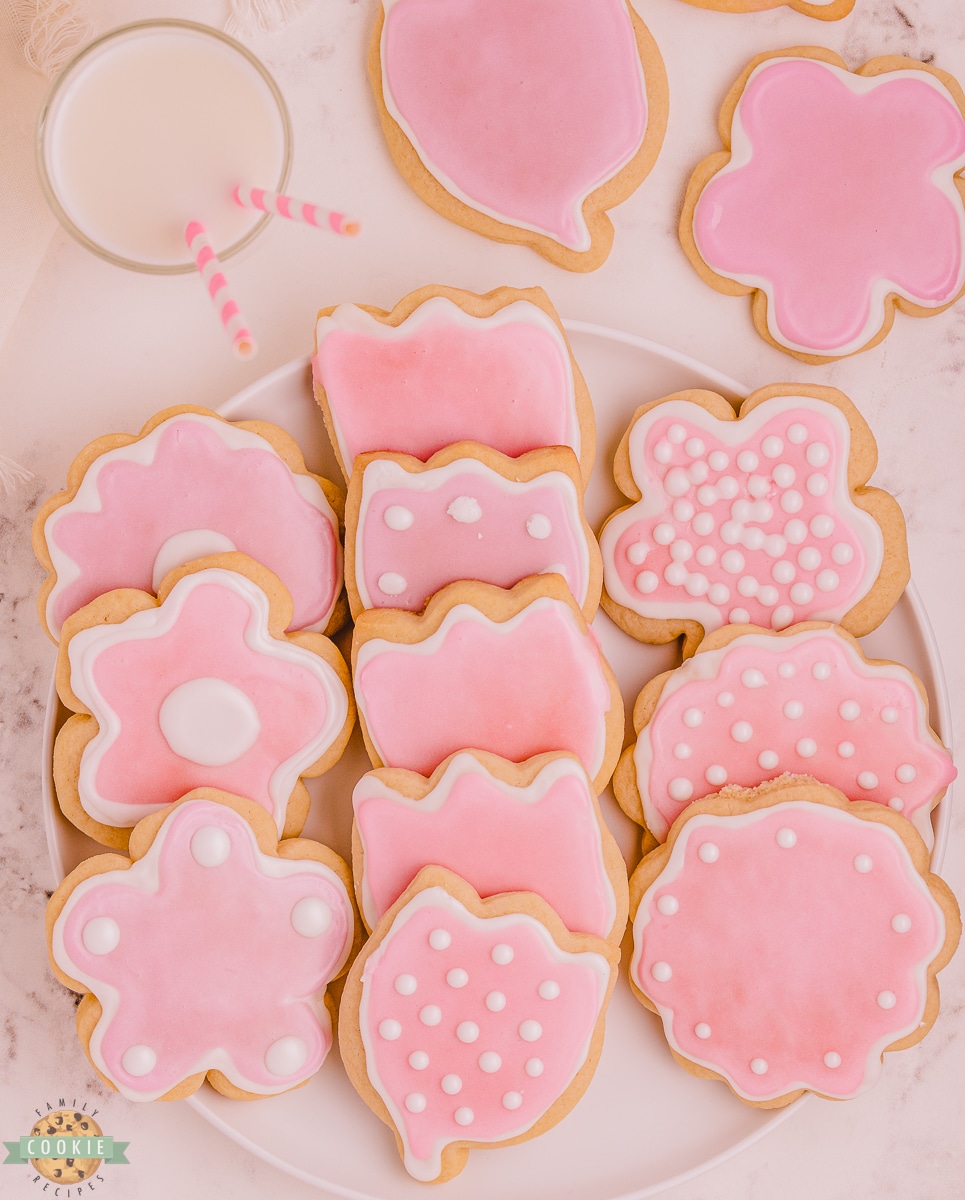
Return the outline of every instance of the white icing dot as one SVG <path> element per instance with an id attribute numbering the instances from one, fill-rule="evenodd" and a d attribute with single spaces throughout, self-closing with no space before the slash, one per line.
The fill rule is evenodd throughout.
<path id="1" fill-rule="evenodd" d="M 230 854 L 231 844 L 228 834 L 223 830 L 214 826 L 204 826 L 196 831 L 190 840 L 190 851 L 193 858 L 200 866 L 211 868 L 221 865 L 227 860 Z"/>
<path id="2" fill-rule="evenodd" d="M 655 446 L 653 450 L 653 457 L 659 463 L 664 465 L 670 462 L 673 453 L 671 445 L 666 441 L 660 441 Z"/>
<path id="3" fill-rule="evenodd" d="M 852 757 L 855 752 L 855 747 L 853 743 L 844 740 L 843 742 L 839 743 L 836 749 L 839 756 L 846 759 Z"/>
<path id="4" fill-rule="evenodd" d="M 157 1061 L 157 1055 L 152 1048 L 144 1044 L 137 1044 L 129 1047 L 124 1053 L 121 1060 L 121 1065 L 126 1073 L 134 1077 L 142 1077 L 149 1074 L 155 1068 Z"/>
<path id="5" fill-rule="evenodd" d="M 803 703 L 797 700 L 789 700 L 783 707 L 784 716 L 793 720 L 799 719 L 804 714 L 804 707 Z"/>
<path id="6" fill-rule="evenodd" d="M 692 522 L 692 527 L 695 533 L 701 536 L 707 536 L 712 533 L 715 527 L 715 523 L 713 515 L 707 512 L 703 511 L 695 516 Z M 700 558 L 700 551 L 698 551 L 698 560 L 702 562 L 702 565 L 709 565 L 709 562 L 713 562 L 716 557 L 716 551 L 710 546 L 700 548 L 705 551 L 709 550 L 713 552 L 713 556 L 708 562 Z"/>
<path id="7" fill-rule="evenodd" d="M 817 569 L 821 565 L 822 557 L 819 550 L 811 545 L 803 548 L 798 552 L 797 559 L 798 565 L 804 570 L 812 571 Z"/>
<path id="8" fill-rule="evenodd" d="M 846 700 L 841 703 L 838 710 L 839 714 L 844 720 L 851 721 L 855 720 L 860 714 L 860 706 L 855 700 Z"/>
<path id="9" fill-rule="evenodd" d="M 778 673 L 781 678 L 792 678 L 796 673 L 797 668 L 794 663 L 785 661 L 778 665 Z"/>
<path id="10" fill-rule="evenodd" d="M 680 760 L 689 758 L 692 754 L 692 749 L 687 743 L 677 743 L 673 749 L 673 754 L 676 759 Z"/>
<path id="11" fill-rule="evenodd" d="M 768 1063 L 763 1058 L 756 1058 L 751 1061 L 750 1065 L 751 1069 L 755 1074 L 760 1075 L 766 1074 L 768 1070 Z"/>
<path id="12" fill-rule="evenodd" d="M 723 471 L 729 465 L 729 459 L 727 453 L 717 448 L 708 455 L 708 463 L 711 468 L 716 471 Z"/>
<path id="13" fill-rule="evenodd" d="M 736 624 L 747 624 L 750 620 L 750 615 L 747 609 L 736 607 L 729 612 L 729 623 Z"/>
<path id="14" fill-rule="evenodd" d="M 837 1052 L 831 1051 L 824 1055 L 823 1061 L 826 1066 L 831 1069 L 835 1069 L 841 1065 L 841 1056 Z"/>
<path id="15" fill-rule="evenodd" d="M 385 1019 L 379 1025 L 378 1030 L 380 1035 L 384 1040 L 391 1041 L 397 1040 L 401 1036 L 402 1028 L 400 1022 L 394 1019 Z"/>
<path id="16" fill-rule="evenodd" d="M 789 593 L 789 597 L 793 604 L 801 606 L 809 604 L 813 598 L 814 593 L 812 587 L 803 581 L 799 581 L 792 586 Z"/>
<path id="17" fill-rule="evenodd" d="M 777 767 L 779 760 L 778 754 L 772 750 L 763 750 L 758 757 L 758 763 L 764 770 L 772 770 Z"/>
<path id="18" fill-rule="evenodd" d="M 527 1075 L 533 1078 L 541 1076 L 544 1069 L 544 1065 L 541 1059 L 533 1057 L 527 1060 L 525 1064 L 525 1070 Z"/>
<path id="19" fill-rule="evenodd" d="M 692 596 L 701 596 L 707 593 L 710 585 L 708 579 L 700 572 L 691 574 L 685 579 L 684 584 L 687 593 Z"/>
<path id="20" fill-rule="evenodd" d="M 722 524 L 719 532 L 721 540 L 731 547 L 740 542 L 743 531 L 743 527 L 739 522 L 732 520 Z"/>
<path id="21" fill-rule="evenodd" d="M 386 572 L 379 576 L 377 583 L 380 591 L 385 595 L 396 596 L 405 592 L 408 586 L 407 580 L 400 574 L 396 572 Z"/>
<path id="22" fill-rule="evenodd" d="M 536 513 L 530 516 L 526 522 L 527 533 L 533 538 L 537 540 L 544 540 L 550 536 L 552 532 L 552 524 L 550 519 L 546 514 Z"/>
<path id="23" fill-rule="evenodd" d="M 817 751 L 817 744 L 812 738 L 802 738 L 797 742 L 796 747 L 797 754 L 801 757 L 806 758 L 813 757 Z"/>
<path id="24" fill-rule="evenodd" d="M 830 592 L 836 589 L 839 585 L 840 580 L 838 575 L 834 570 L 826 569 L 818 573 L 815 580 L 816 585 L 819 590 L 825 592 Z"/>
<path id="25" fill-rule="evenodd" d="M 892 724 L 897 722 L 899 718 L 899 713 L 897 709 L 891 706 L 887 706 L 881 710 L 880 716 L 882 721 L 888 724 Z"/>
<path id="26" fill-rule="evenodd" d="M 693 786 L 690 780 L 684 777 L 678 777 L 671 780 L 668 786 L 668 793 L 672 799 L 678 802 L 686 802 L 693 796 Z"/>
<path id="27" fill-rule="evenodd" d="M 414 1092 L 407 1095 L 405 1099 L 405 1105 L 408 1111 L 415 1113 L 421 1113 L 426 1109 L 427 1103 L 426 1098 L 423 1094 Z"/>
<path id="28" fill-rule="evenodd" d="M 682 718 L 684 724 L 689 728 L 696 728 L 703 722 L 703 713 L 698 707 L 689 707 L 684 712 Z"/>
<path id="29" fill-rule="evenodd" d="M 472 1124 L 474 1120 L 474 1114 L 472 1109 L 467 1107 L 460 1107 L 454 1114 L 454 1119 L 457 1124 L 464 1127 Z"/>
<path id="30" fill-rule="evenodd" d="M 762 453 L 767 457 L 772 459 L 778 457 L 783 452 L 784 446 L 782 439 L 774 435 L 770 435 L 764 438 L 761 447 Z"/>
<path id="31" fill-rule="evenodd" d="M 824 539 L 828 537 L 833 533 L 835 525 L 833 517 L 828 514 L 818 514 L 810 520 L 808 527 L 812 535 L 820 539 Z"/>
<path id="32" fill-rule="evenodd" d="M 795 847 L 797 840 L 797 836 L 794 830 L 790 828 L 784 827 L 779 830 L 776 835 L 776 842 L 782 848 L 789 849 Z"/>
<path id="33" fill-rule="evenodd" d="M 685 495 L 690 490 L 690 482 L 686 471 L 680 467 L 673 467 L 666 475 L 663 482 L 664 490 L 669 496 L 678 497 Z"/>
<path id="34" fill-rule="evenodd" d="M 770 489 L 770 484 L 768 479 L 762 475 L 752 475 L 747 482 L 747 490 L 752 497 L 759 499 L 767 495 Z"/>
<path id="35" fill-rule="evenodd" d="M 691 520 L 695 513 L 695 507 L 689 500 L 679 499 L 673 503 L 672 512 L 675 520 L 679 522 L 684 523 Z"/>
<path id="36" fill-rule="evenodd" d="M 898 913 L 892 918 L 891 925 L 892 929 L 897 933 L 902 934 L 909 932 L 912 926 L 911 917 L 903 913 Z"/>
<path id="37" fill-rule="evenodd" d="M 846 565 L 850 563 L 854 556 L 854 550 L 850 544 L 841 542 L 836 544 L 832 547 L 831 554 L 832 561 L 839 565 Z"/>
<path id="38" fill-rule="evenodd" d="M 694 484 L 703 484 L 710 472 L 706 463 L 702 461 L 695 461 L 687 471 L 687 476 L 689 481 Z"/>
<path id="39" fill-rule="evenodd" d="M 290 1035 L 273 1042 L 265 1055 L 264 1062 L 268 1071 L 277 1077 L 286 1077 L 298 1072 L 304 1065 L 308 1056 L 308 1047 L 301 1037 Z"/>
<path id="40" fill-rule="evenodd" d="M 560 986 L 557 981 L 548 979 L 541 982 L 537 990 L 540 997 L 546 1000 L 554 1000 L 560 996 Z"/>
<path id="41" fill-rule="evenodd" d="M 820 661 L 812 665 L 811 674 L 817 681 L 825 681 L 830 678 L 832 671 L 831 665 L 824 661 Z"/>
<path id="42" fill-rule="evenodd" d="M 917 773 L 916 768 L 911 763 L 903 763 L 898 766 L 895 773 L 897 780 L 904 784 L 909 784 L 915 780 Z"/>
<path id="43" fill-rule="evenodd" d="M 720 606 L 726 604 L 730 598 L 730 590 L 726 585 L 720 582 L 716 582 L 709 587 L 708 594 L 708 598 L 713 605 Z"/>
<path id="44" fill-rule="evenodd" d="M 858 785 L 865 790 L 872 790 L 877 787 L 879 781 L 877 775 L 870 771 L 863 771 L 858 774 L 857 779 Z"/>
<path id="45" fill-rule="evenodd" d="M 502 1106 L 508 1110 L 516 1110 L 522 1105 L 523 1099 L 522 1095 L 518 1092 L 514 1091 L 509 1091 L 502 1096 Z"/>
<path id="46" fill-rule="evenodd" d="M 789 561 L 785 559 L 781 559 L 774 564 L 771 571 L 772 577 L 778 583 L 782 585 L 788 585 L 794 581 L 796 573 L 794 565 Z"/>
<path id="47" fill-rule="evenodd" d="M 627 560 L 631 565 L 638 566 L 644 562 L 649 552 L 649 547 L 644 541 L 637 541 L 629 546 L 626 551 L 626 556 Z"/>
<path id="48" fill-rule="evenodd" d="M 307 896 L 296 902 L 291 911 L 290 923 L 297 933 L 306 938 L 320 937 L 330 929 L 333 919 L 333 913 L 330 905 L 319 897 Z"/>
<path id="49" fill-rule="evenodd" d="M 788 427 L 787 434 L 788 440 L 795 444 L 799 444 L 805 441 L 808 435 L 806 426 L 798 422 L 794 422 Z"/>
<path id="50" fill-rule="evenodd" d="M 854 867 L 859 873 L 866 874 L 872 870 L 873 866 L 873 861 L 869 855 L 865 854 L 861 854 L 856 856 L 853 862 Z"/>
<path id="51" fill-rule="evenodd" d="M 430 1060 L 428 1053 L 422 1050 L 412 1051 L 408 1058 L 408 1063 L 413 1069 L 421 1071 L 425 1069 L 429 1066 Z"/>
<path id="52" fill-rule="evenodd" d="M 469 1021 L 463 1021 L 457 1026 L 456 1031 L 457 1038 L 462 1042 L 469 1044 L 474 1042 L 478 1039 L 480 1031 L 478 1026 L 475 1022 Z"/>
<path id="53" fill-rule="evenodd" d="M 825 443 L 819 442 L 813 442 L 807 447 L 805 456 L 809 464 L 814 467 L 820 468 L 826 466 L 830 458 L 830 452 L 829 448 Z"/>
<path id="54" fill-rule="evenodd" d="M 717 764 L 712 764 L 705 770 L 705 778 L 708 783 L 714 786 L 722 786 L 727 782 L 728 772 L 724 766 Z"/>
<path id="55" fill-rule="evenodd" d="M 744 555 L 738 550 L 734 549 L 729 549 L 721 555 L 720 562 L 722 568 L 730 574 L 738 574 L 744 569 L 745 563 Z"/>
<path id="56" fill-rule="evenodd" d="M 664 578 L 666 582 L 672 586 L 677 587 L 682 586 L 686 581 L 689 573 L 685 564 L 678 562 L 672 562 L 664 569 Z"/>
<path id="57" fill-rule="evenodd" d="M 669 429 L 667 433 L 667 437 L 670 442 L 674 444 L 679 444 L 683 442 L 687 435 L 686 428 L 678 423 L 674 423 Z"/>
<path id="58" fill-rule="evenodd" d="M 429 936 L 429 943 L 432 948 L 436 950 L 447 950 L 451 943 L 451 934 L 443 928 L 437 928 L 432 931 Z"/>
<path id="59" fill-rule="evenodd" d="M 513 961 L 514 955 L 513 949 L 509 944 L 501 943 L 493 947 L 491 954 L 492 960 L 498 965 L 507 965 Z"/>
<path id="60" fill-rule="evenodd" d="M 708 841 L 703 841 L 698 848 L 698 856 L 702 862 L 709 864 L 716 862 L 719 857 L 719 848 L 715 843 Z"/>
<path id="61" fill-rule="evenodd" d="M 383 516 L 384 524 L 394 531 L 403 531 L 409 529 L 414 523 L 414 514 L 406 507 L 399 505 L 391 505 L 385 509 Z"/>
<path id="62" fill-rule="evenodd" d="M 460 1077 L 455 1074 L 446 1074 L 440 1081 L 440 1086 L 445 1093 L 449 1095 L 457 1095 L 461 1090 L 463 1085 Z"/>
<path id="63" fill-rule="evenodd" d="M 886 1010 L 895 1007 L 897 1000 L 896 994 L 888 990 L 884 990 L 877 995 L 876 999 L 879 1007 Z"/>
<path id="64" fill-rule="evenodd" d="M 84 926 L 81 935 L 84 946 L 89 953 L 100 956 L 111 953 L 119 944 L 121 933 L 119 924 L 115 919 L 105 916 L 91 918 Z"/>
<path id="65" fill-rule="evenodd" d="M 643 594 L 649 594 L 656 590 L 659 585 L 659 577 L 652 571 L 645 571 L 638 574 L 634 581 L 634 585 L 639 592 Z"/>
<path id="66" fill-rule="evenodd" d="M 658 911 L 665 916 L 673 916 L 679 911 L 679 903 L 676 897 L 669 893 L 664 893 L 658 900 L 656 906 Z"/>
<path id="67" fill-rule="evenodd" d="M 766 686 L 767 680 L 761 671 L 753 668 L 749 668 L 744 670 L 741 675 L 741 682 L 743 686 L 750 689 L 754 689 Z"/>
<path id="68" fill-rule="evenodd" d="M 794 482 L 796 475 L 794 468 L 789 463 L 781 463 L 774 467 L 772 474 L 774 481 L 779 487 L 784 488 L 790 487 Z"/>
<path id="69" fill-rule="evenodd" d="M 810 494 L 817 497 L 825 495 L 829 488 L 829 481 L 825 476 L 816 473 L 809 476 L 806 482 L 807 489 Z"/>
<path id="70" fill-rule="evenodd" d="M 494 1051 L 486 1051 L 479 1056 L 478 1063 L 479 1068 L 485 1073 L 492 1074 L 498 1071 L 502 1065 L 502 1060 L 499 1054 Z"/>
<path id="71" fill-rule="evenodd" d="M 754 551 L 761 549 L 765 541 L 765 534 L 761 529 L 754 527 L 749 527 L 742 531 L 741 540 L 742 544 L 748 549 Z"/>
<path id="72" fill-rule="evenodd" d="M 792 515 L 797 513 L 802 509 L 804 501 L 800 492 L 793 489 L 789 489 L 782 494 L 780 498 L 780 506 L 783 511 Z M 785 528 L 785 536 L 788 536 Z"/>
<path id="73" fill-rule="evenodd" d="M 485 1003 L 488 1010 L 494 1012 L 500 1012 L 506 1007 L 506 998 L 504 994 L 498 991 L 493 991 L 488 993 L 485 999 Z"/>
<path id="74" fill-rule="evenodd" d="M 738 453 L 736 460 L 737 466 L 743 471 L 748 473 L 756 469 L 759 463 L 758 455 L 752 450 L 747 449 Z"/>
<path id="75" fill-rule="evenodd" d="M 731 727 L 730 732 L 732 739 L 739 743 L 744 743 L 750 740 L 753 735 L 753 729 L 749 722 L 745 721 L 738 721 Z"/>
<path id="76" fill-rule="evenodd" d="M 694 1031 L 697 1037 L 703 1040 L 705 1040 L 711 1037 L 712 1031 L 711 1026 L 705 1022 L 700 1022 L 695 1027 Z"/>
<path id="77" fill-rule="evenodd" d="M 651 967 L 651 974 L 654 979 L 659 982 L 667 982 L 672 976 L 672 969 L 669 963 L 662 961 L 656 961 Z"/>
<path id="78" fill-rule="evenodd" d="M 888 802 L 889 807 L 896 811 L 902 811 L 904 807 L 904 800 L 899 797 L 891 797 Z"/>
<path id="79" fill-rule="evenodd" d="M 725 708 L 731 707 L 735 702 L 735 698 L 733 694 L 727 691 L 723 691 L 717 695 L 716 702 L 720 707 Z"/>
<path id="80" fill-rule="evenodd" d="M 783 531 L 783 535 L 788 542 L 796 545 L 802 543 L 805 539 L 807 535 L 807 528 L 802 520 L 795 518 L 785 524 Z"/>
<path id="81" fill-rule="evenodd" d="M 447 974 L 446 979 L 449 986 L 457 989 L 466 986 L 469 980 L 468 972 L 462 968 L 453 968 Z"/>
<path id="82" fill-rule="evenodd" d="M 532 1019 L 527 1019 L 522 1022 L 518 1029 L 519 1036 L 526 1042 L 533 1042 L 540 1039 L 543 1032 L 541 1024 L 537 1021 Z"/>
<path id="83" fill-rule="evenodd" d="M 407 996 L 413 994 L 417 989 L 417 979 L 411 974 L 405 973 L 397 976 L 394 981 L 394 987 L 397 993 Z"/>
<path id="84" fill-rule="evenodd" d="M 459 523 L 470 524 L 478 522 L 483 516 L 481 506 L 476 498 L 468 496 L 460 496 L 453 499 L 447 509 L 447 514 Z"/>
<path id="85" fill-rule="evenodd" d="M 420 1020 L 424 1025 L 432 1027 L 438 1025 L 442 1019 L 442 1013 L 441 1008 L 437 1005 L 426 1005 L 420 1010 L 419 1015 Z"/>
<path id="86" fill-rule="evenodd" d="M 710 485 L 706 485 L 699 488 L 697 492 L 697 498 L 701 505 L 709 507 L 716 503 L 719 498 L 719 494 L 715 487 Z"/>
<path id="87" fill-rule="evenodd" d="M 705 445 L 702 439 L 693 435 L 687 439 L 684 445 L 685 452 L 692 457 L 697 458 L 703 455 L 705 451 Z"/>
<path id="88" fill-rule="evenodd" d="M 788 605 L 783 605 L 775 608 L 771 619 L 772 627 L 779 630 L 785 628 L 793 622 L 794 618 L 794 611 Z"/>

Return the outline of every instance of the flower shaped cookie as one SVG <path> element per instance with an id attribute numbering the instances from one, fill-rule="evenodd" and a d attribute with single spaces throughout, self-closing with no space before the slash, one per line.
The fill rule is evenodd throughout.
<path id="1" fill-rule="evenodd" d="M 891 495 L 864 485 L 876 465 L 877 451 L 871 432 L 849 399 L 833 388 L 775 385 L 755 392 L 742 403 L 737 420 L 732 406 L 715 393 L 692 390 L 639 408 L 618 450 L 613 471 L 619 488 L 636 502 L 610 516 L 599 535 L 604 567 L 604 609 L 623 629 L 643 642 L 663 643 L 683 633 L 685 658 L 704 634 L 726 624 L 751 624 L 778 629 L 809 619 L 832 620 L 858 637 L 878 626 L 897 601 L 909 577 L 903 516 Z"/>
<path id="2" fill-rule="evenodd" d="M 770 343 L 806 361 L 819 363 L 867 349 L 885 338 L 897 309 L 922 317 L 943 310 L 965 291 L 965 185 L 958 174 L 965 166 L 965 95 L 951 76 L 917 61 L 893 57 L 872 60 L 853 74 L 831 51 L 809 48 L 760 56 L 751 63 L 730 92 L 719 118 L 725 150 L 702 161 L 688 185 L 680 227 L 681 242 L 701 276 L 726 295 L 754 293 L 753 314 L 758 330 Z"/>
<path id="3" fill-rule="evenodd" d="M 58 689 L 63 702 L 76 713 L 56 737 L 53 772 L 59 801 L 68 818 L 98 841 L 123 848 L 135 822 L 196 787 L 211 786 L 252 798 L 272 815 L 279 835 L 299 832 L 307 816 L 309 797 L 300 777 L 320 774 L 340 758 L 355 718 L 346 665 L 331 641 L 319 633 L 284 634 L 292 604 L 277 578 L 242 555 L 227 555 L 174 571 L 161 585 L 158 599 L 129 589 L 106 594 L 67 620 L 58 663 Z"/>
<path id="4" fill-rule="evenodd" d="M 47 909 L 48 946 L 55 973 L 66 986 L 86 993 L 77 1014 L 78 1031 L 97 1073 L 130 1100 L 176 1099 L 194 1092 L 206 1078 L 227 1096 L 250 1099 L 278 1093 L 302 1084 L 319 1069 L 333 1041 L 325 988 L 344 968 L 356 934 L 348 869 L 339 857 L 319 843 L 300 839 L 277 844 L 269 817 L 252 802 L 223 793 L 200 791 L 140 823 L 131 838 L 132 862 L 112 854 L 86 860 L 58 887 Z"/>
<path id="5" fill-rule="evenodd" d="M 638 999 L 660 1015 L 674 1057 L 696 1076 L 723 1079 L 742 1100 L 763 1107 L 783 1107 L 807 1089 L 837 1099 L 851 1098 L 873 1085 L 880 1073 L 883 1052 L 912 1046 L 930 1030 L 940 1007 L 936 974 L 952 956 L 962 931 L 956 899 L 940 878 L 929 873 L 927 852 L 909 822 L 880 805 L 849 803 L 838 791 L 812 780 L 788 777 L 750 793 L 734 788 L 692 806 L 676 821 L 666 844 L 644 858 L 630 882 L 634 946 L 630 982 Z"/>

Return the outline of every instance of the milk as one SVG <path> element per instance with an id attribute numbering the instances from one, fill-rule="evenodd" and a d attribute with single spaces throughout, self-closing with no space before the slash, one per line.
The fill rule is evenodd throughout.
<path id="1" fill-rule="evenodd" d="M 100 252 L 127 266 L 166 271 L 191 268 L 184 237 L 187 221 L 198 220 L 207 228 L 216 252 L 223 258 L 267 219 L 262 213 L 241 208 L 231 197 L 237 183 L 283 191 L 288 169 L 290 134 L 283 102 L 261 67 L 237 44 L 204 27 L 181 22 L 159 21 L 124 27 L 86 49 L 56 83 L 41 121 L 41 165 L 55 210 Z"/>

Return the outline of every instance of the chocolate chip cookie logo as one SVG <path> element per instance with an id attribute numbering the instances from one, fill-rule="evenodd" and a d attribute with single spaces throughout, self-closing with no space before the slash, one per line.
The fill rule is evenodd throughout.
<path id="1" fill-rule="evenodd" d="M 54 1196 L 66 1198 L 81 1197 L 94 1189 L 93 1179 L 104 1183 L 104 1177 L 98 1173 L 103 1164 L 127 1165 L 126 1150 L 129 1144 L 105 1135 L 95 1117 L 97 1110 L 88 1111 L 88 1105 L 67 1107 L 61 1098 L 58 1109 L 48 1103 L 46 1115 L 39 1109 L 35 1110 L 39 1117 L 28 1135 L 23 1135 L 16 1141 L 4 1141 L 7 1156 L 3 1165 L 23 1165 L 29 1163 L 38 1173 L 32 1182 L 49 1181 L 43 1186 L 46 1191 L 51 1182 L 57 1185 Z"/>

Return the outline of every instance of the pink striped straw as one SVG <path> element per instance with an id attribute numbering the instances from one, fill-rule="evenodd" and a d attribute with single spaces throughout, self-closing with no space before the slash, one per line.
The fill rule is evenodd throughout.
<path id="1" fill-rule="evenodd" d="M 201 223 L 193 221 L 186 226 L 185 237 L 199 273 L 207 288 L 223 325 L 231 340 L 234 353 L 241 358 L 250 358 L 256 353 L 257 345 L 229 289 L 219 261 L 211 245 L 207 232 Z"/>
<path id="2" fill-rule="evenodd" d="M 348 218 L 341 212 L 323 209 L 314 204 L 297 200 L 289 196 L 259 189 L 238 186 L 234 190 L 234 198 L 239 205 L 309 224 L 317 228 L 327 227 L 337 234 L 345 236 L 356 236 L 360 230 L 359 222 Z"/>

